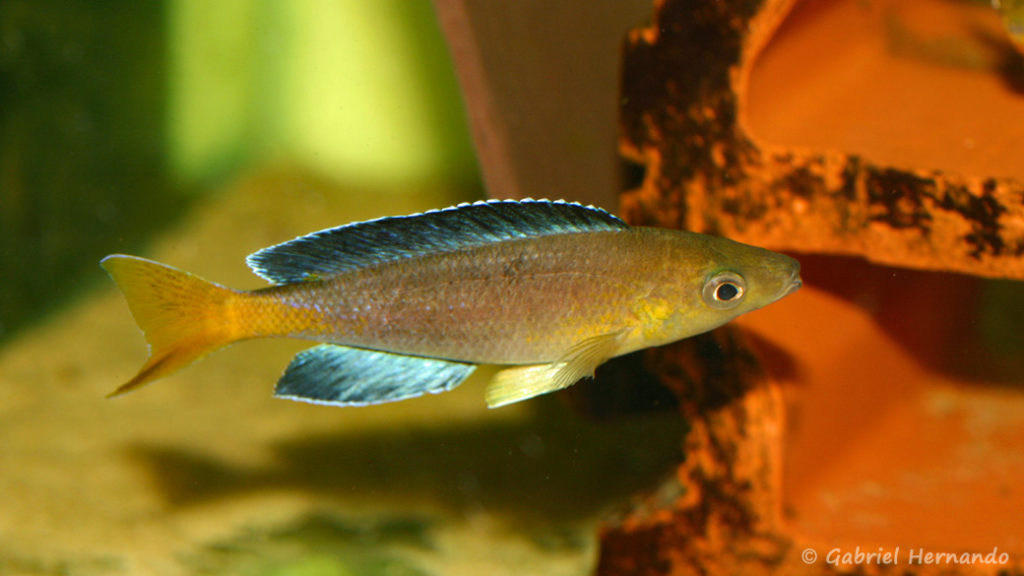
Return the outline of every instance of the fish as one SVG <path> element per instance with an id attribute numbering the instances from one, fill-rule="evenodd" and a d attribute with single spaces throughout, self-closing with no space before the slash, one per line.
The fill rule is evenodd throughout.
<path id="1" fill-rule="evenodd" d="M 250 254 L 246 264 L 271 285 L 248 291 L 230 289 L 159 262 L 122 254 L 107 255 L 100 263 L 122 291 L 130 311 L 149 343 L 150 357 L 136 375 L 109 395 L 117 396 L 171 374 L 226 345 L 254 338 L 295 338 L 320 343 L 295 355 L 274 388 L 276 397 L 327 405 L 364 406 L 448 391 L 461 384 L 481 364 L 501 367 L 485 390 L 486 403 L 491 409 L 562 389 L 593 375 L 596 368 L 613 357 L 698 335 L 792 293 L 801 286 L 799 262 L 789 256 L 715 236 L 677 230 L 632 226 L 605 210 L 572 202 L 527 199 L 478 201 L 412 215 L 357 222 L 308 234 Z"/>

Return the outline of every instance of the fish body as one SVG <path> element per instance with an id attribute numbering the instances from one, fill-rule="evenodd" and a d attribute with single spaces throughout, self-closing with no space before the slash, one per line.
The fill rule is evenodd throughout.
<path id="1" fill-rule="evenodd" d="M 102 262 L 125 293 L 133 313 L 151 344 L 151 361 L 117 394 L 169 373 L 230 342 L 259 337 L 301 338 L 326 343 L 299 354 L 278 383 L 278 396 L 339 405 L 378 403 L 447 390 L 461 382 L 477 364 L 507 365 L 487 390 L 488 405 L 499 406 L 570 385 L 610 358 L 705 332 L 743 313 L 779 299 L 800 286 L 798 263 L 785 255 L 715 237 L 686 232 L 629 226 L 601 209 L 563 202 L 494 200 L 406 217 L 388 218 L 321 231 L 253 254 L 247 262 L 274 285 L 253 291 L 233 291 L 148 260 L 115 254 Z"/>

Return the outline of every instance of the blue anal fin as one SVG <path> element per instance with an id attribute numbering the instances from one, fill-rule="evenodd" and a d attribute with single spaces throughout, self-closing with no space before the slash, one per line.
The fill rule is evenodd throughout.
<path id="1" fill-rule="evenodd" d="M 359 406 L 397 401 L 429 393 L 434 394 L 451 390 L 463 382 L 475 369 L 474 365 L 435 359 L 410 356 L 325 344 L 308 349 L 296 355 L 275 387 L 275 397 L 321 404 L 343 406 Z"/>

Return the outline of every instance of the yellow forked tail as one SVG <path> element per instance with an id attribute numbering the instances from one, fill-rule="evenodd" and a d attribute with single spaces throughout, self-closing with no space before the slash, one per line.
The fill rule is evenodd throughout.
<path id="1" fill-rule="evenodd" d="M 146 259 L 124 255 L 111 255 L 101 260 L 101 266 L 107 271 L 123 292 L 131 312 L 150 345 L 150 357 L 137 375 L 111 393 L 110 397 L 119 395 L 177 371 L 217 349 L 241 338 L 228 313 L 228 304 L 238 293 L 183 271 Z"/>

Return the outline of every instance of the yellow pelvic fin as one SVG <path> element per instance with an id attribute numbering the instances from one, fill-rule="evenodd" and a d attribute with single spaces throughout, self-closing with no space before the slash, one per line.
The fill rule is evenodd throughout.
<path id="1" fill-rule="evenodd" d="M 489 408 L 494 408 L 528 399 L 540 395 L 569 387 L 582 378 L 591 377 L 598 366 L 618 354 L 623 338 L 628 331 L 622 330 L 585 339 L 572 347 L 557 361 L 547 364 L 517 366 L 505 369 L 497 373 L 485 391 L 485 397 Z"/>
<path id="2" fill-rule="evenodd" d="M 178 269 L 138 257 L 123 255 L 112 255 L 102 259 L 101 264 L 123 292 L 132 314 L 150 344 L 150 357 L 137 375 L 111 393 L 108 397 L 117 396 L 181 369 L 211 352 L 243 337 L 229 320 L 227 305 L 238 293 Z"/>

